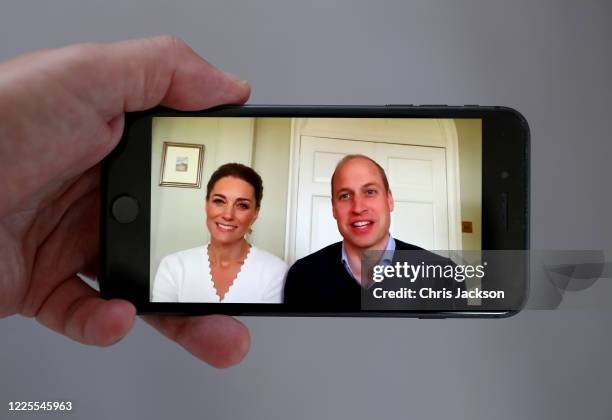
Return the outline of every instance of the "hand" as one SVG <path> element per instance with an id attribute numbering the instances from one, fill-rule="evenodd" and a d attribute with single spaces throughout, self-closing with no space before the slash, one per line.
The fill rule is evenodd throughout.
<path id="1" fill-rule="evenodd" d="M 223 104 L 245 103 L 250 93 L 248 84 L 218 70 L 202 59 L 181 40 L 171 37 L 159 37 L 111 44 L 86 44 L 32 53 L 0 64 L 0 318 L 16 314 L 37 318 L 40 323 L 81 343 L 104 346 L 112 344 L 127 334 L 134 323 L 135 309 L 129 302 L 121 300 L 104 300 L 75 275 L 79 272 L 94 272 L 97 265 L 99 248 L 99 162 L 118 144 L 124 124 L 124 112 L 144 110 L 160 104 L 180 110 L 196 110 Z M 216 367 L 225 367 L 239 362 L 249 350 L 249 334 L 245 326 L 232 318 L 224 316 L 192 317 L 146 316 L 145 320 L 194 355 Z"/>

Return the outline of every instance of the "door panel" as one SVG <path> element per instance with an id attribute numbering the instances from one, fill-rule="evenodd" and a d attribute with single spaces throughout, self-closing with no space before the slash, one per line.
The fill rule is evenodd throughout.
<path id="1" fill-rule="evenodd" d="M 433 203 L 425 203 L 402 201 L 396 201 L 394 210 L 392 216 L 391 231 L 395 237 L 427 249 L 435 249 L 435 226 Z"/>
<path id="2" fill-rule="evenodd" d="M 396 208 L 392 214 L 391 232 L 396 237 L 402 240 L 430 250 L 441 250 L 448 249 L 449 245 L 448 210 L 448 197 L 446 171 L 446 153 L 444 148 L 436 147 L 387 144 L 378 144 L 376 156 L 377 160 L 386 171 L 395 203 Z"/>
<path id="3" fill-rule="evenodd" d="M 309 248 L 310 250 L 315 251 L 335 242 L 342 240 L 342 238 L 337 229 L 336 223 L 334 217 L 328 217 L 328 215 L 332 215 L 332 208 L 330 196 L 312 196 L 312 223 Z"/>

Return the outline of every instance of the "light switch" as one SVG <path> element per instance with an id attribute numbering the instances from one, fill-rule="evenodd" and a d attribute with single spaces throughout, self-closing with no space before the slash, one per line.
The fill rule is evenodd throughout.
<path id="1" fill-rule="evenodd" d="M 472 221 L 462 221 L 462 233 L 473 233 Z"/>

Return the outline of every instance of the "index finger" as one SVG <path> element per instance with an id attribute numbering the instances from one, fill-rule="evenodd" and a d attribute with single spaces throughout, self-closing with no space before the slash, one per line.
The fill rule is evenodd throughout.
<path id="1" fill-rule="evenodd" d="M 215 367 L 220 368 L 228 367 L 239 363 L 248 352 L 250 345 L 250 337 L 248 329 L 239 321 L 228 316 L 220 315 L 199 316 L 188 317 L 161 315 L 142 315 L 144 320 L 168 338 L 176 342 L 193 355 Z"/>

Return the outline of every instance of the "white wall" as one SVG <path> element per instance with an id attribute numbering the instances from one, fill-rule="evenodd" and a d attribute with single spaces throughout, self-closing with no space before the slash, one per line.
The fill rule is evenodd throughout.
<path id="1" fill-rule="evenodd" d="M 480 250 L 482 241 L 482 220 L 481 216 L 482 212 L 482 123 L 480 119 L 456 119 L 455 123 L 458 135 L 459 145 L 460 185 L 461 201 L 461 209 L 462 221 L 471 221 L 473 229 L 472 233 L 462 233 L 462 244 L 464 250 Z"/>
<path id="2" fill-rule="evenodd" d="M 257 118 L 255 124 L 255 133 L 253 167 L 262 177 L 264 185 L 264 193 L 258 219 L 254 225 L 250 239 L 253 244 L 284 259 L 284 250 L 286 223 L 286 212 L 289 166 L 289 157 L 291 122 L 291 118 Z"/>

